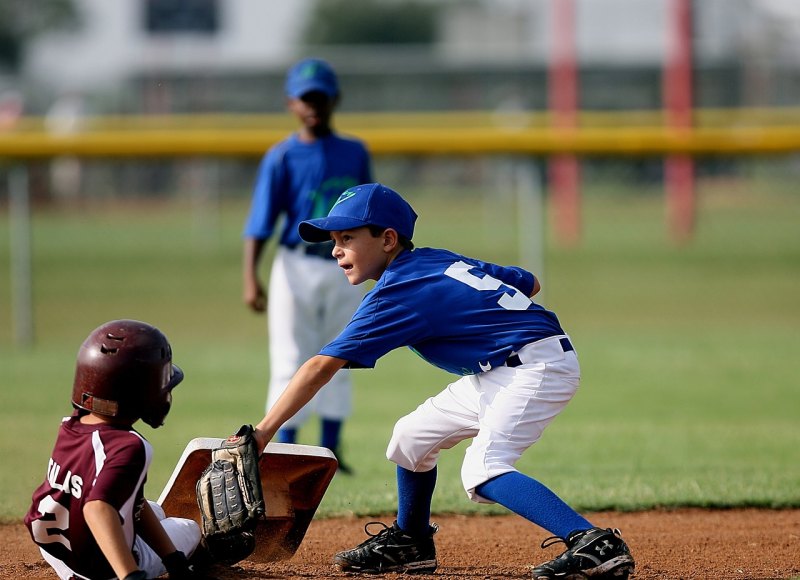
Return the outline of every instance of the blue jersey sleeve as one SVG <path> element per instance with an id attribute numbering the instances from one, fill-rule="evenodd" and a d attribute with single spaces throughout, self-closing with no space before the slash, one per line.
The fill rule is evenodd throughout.
<path id="1" fill-rule="evenodd" d="M 269 239 L 273 234 L 278 217 L 285 208 L 285 203 L 282 197 L 284 189 L 283 169 L 281 147 L 275 146 L 263 158 L 259 167 L 252 197 L 250 212 L 244 228 L 244 236 L 259 239 Z"/>
<path id="2" fill-rule="evenodd" d="M 373 368 L 380 357 L 397 348 L 423 340 L 431 334 L 428 322 L 416 312 L 402 305 L 380 298 L 374 295 L 367 295 L 351 321 L 337 338 L 322 349 L 319 354 L 340 358 L 348 361 L 348 368 Z"/>

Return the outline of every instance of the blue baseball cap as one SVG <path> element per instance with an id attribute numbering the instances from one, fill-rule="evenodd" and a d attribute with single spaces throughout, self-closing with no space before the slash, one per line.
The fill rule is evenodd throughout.
<path id="1" fill-rule="evenodd" d="M 312 91 L 319 91 L 331 98 L 337 97 L 339 93 L 338 80 L 332 67 L 326 62 L 320 59 L 311 58 L 300 61 L 289 70 L 286 77 L 285 90 L 288 97 L 299 98 Z"/>
<path id="2" fill-rule="evenodd" d="M 330 232 L 354 229 L 370 225 L 394 229 L 402 236 L 410 240 L 413 236 L 414 226 L 417 216 L 412 207 L 395 191 L 379 183 L 371 183 L 356 186 L 347 190 L 340 195 L 327 217 L 307 220 L 300 223 L 298 229 L 300 235 L 303 240 L 313 243 L 330 241 Z"/>

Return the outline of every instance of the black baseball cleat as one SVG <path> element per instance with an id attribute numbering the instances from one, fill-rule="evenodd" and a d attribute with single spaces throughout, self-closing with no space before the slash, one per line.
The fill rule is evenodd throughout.
<path id="1" fill-rule="evenodd" d="M 561 541 L 566 544 L 567 550 L 555 559 L 535 567 L 532 571 L 533 580 L 584 580 L 588 579 L 617 580 L 625 580 L 634 572 L 635 563 L 627 545 L 621 537 L 618 529 L 610 529 L 592 528 L 587 530 L 572 532 L 567 538 L 553 537 L 546 539 L 542 544 L 542 549 Z"/>
<path id="2" fill-rule="evenodd" d="M 387 573 L 391 572 L 414 573 L 433 573 L 438 566 L 433 536 L 439 530 L 437 525 L 430 526 L 430 534 L 422 536 L 414 536 L 407 534 L 400 529 L 395 521 L 391 527 L 379 522 L 371 522 L 365 525 L 365 532 L 371 537 L 355 548 L 335 554 L 334 563 L 342 572 L 371 573 Z M 369 526 L 374 524 L 383 526 L 382 530 L 376 534 L 369 532 Z"/>

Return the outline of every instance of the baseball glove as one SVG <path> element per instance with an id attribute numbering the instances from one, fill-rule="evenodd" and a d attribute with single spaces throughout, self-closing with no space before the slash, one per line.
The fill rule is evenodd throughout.
<path id="1" fill-rule="evenodd" d="M 206 468 L 197 482 L 196 491 L 197 500 L 203 523 L 203 542 L 210 556 L 216 561 L 230 566 L 248 557 L 255 550 L 255 538 L 254 531 L 258 521 L 266 513 L 258 465 L 260 451 L 253 436 L 254 428 L 250 425 L 243 425 L 236 434 L 226 439 L 219 448 L 212 450 L 211 464 Z"/>

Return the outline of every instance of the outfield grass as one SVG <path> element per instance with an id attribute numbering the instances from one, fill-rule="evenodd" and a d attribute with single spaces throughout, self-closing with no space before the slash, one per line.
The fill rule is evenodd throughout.
<path id="1" fill-rule="evenodd" d="M 639 509 L 654 506 L 800 506 L 800 392 L 800 196 L 790 192 L 710 187 L 703 188 L 697 235 L 693 243 L 680 247 L 667 242 L 660 195 L 622 195 L 589 188 L 584 211 L 585 236 L 579 248 L 562 248 L 548 239 L 543 296 L 573 337 L 583 368 L 583 384 L 576 398 L 518 466 L 547 484 L 580 509 Z M 267 373 L 265 320 L 248 313 L 240 302 L 240 227 L 246 208 L 242 195 L 222 203 L 220 215 L 204 213 L 188 202 L 62 211 L 36 210 L 34 226 L 36 346 L 29 350 L 14 347 L 10 327 L 8 219 L 0 213 L 0 448 L 5 465 L 0 475 L 0 518 L 18 518 L 27 507 L 31 492 L 42 478 L 60 417 L 68 413 L 74 357 L 80 342 L 91 329 L 110 318 L 136 317 L 157 324 L 169 336 L 187 379 L 175 393 L 175 406 L 164 429 L 141 428 L 157 449 L 146 494 L 157 497 L 187 441 L 195 436 L 223 436 L 261 418 Z M 319 510 L 324 515 L 392 512 L 395 503 L 394 468 L 383 456 L 394 421 L 444 385 L 450 378 L 404 350 L 382 359 L 375 370 L 356 372 L 356 413 L 345 429 L 345 455 L 358 477 L 336 476 Z M 503 263 L 516 262 L 516 220 L 487 222 L 482 201 L 418 191 L 409 194 L 421 216 L 415 241 L 420 245 L 442 246 Z M 434 511 L 500 513 L 500 509 L 468 503 L 458 477 L 463 445 L 443 454 Z M 302 443 L 316 443 L 315 424 L 301 432 Z"/>

